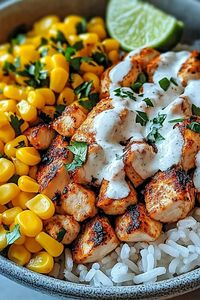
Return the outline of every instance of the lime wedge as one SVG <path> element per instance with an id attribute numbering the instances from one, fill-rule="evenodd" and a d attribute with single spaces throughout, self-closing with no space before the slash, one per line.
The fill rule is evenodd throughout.
<path id="1" fill-rule="evenodd" d="M 110 0 L 108 6 L 106 19 L 108 30 L 111 36 L 119 41 L 123 49 L 128 51 L 146 46 L 157 48 L 161 50 L 166 50 L 176 45 L 176 44 L 180 39 L 184 25 L 181 21 L 176 20 L 174 17 L 167 14 L 145 1 L 139 0 Z"/>

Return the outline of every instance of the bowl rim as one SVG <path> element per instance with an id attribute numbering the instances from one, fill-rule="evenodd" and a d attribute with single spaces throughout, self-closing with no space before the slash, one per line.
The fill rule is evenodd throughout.
<path id="1" fill-rule="evenodd" d="M 170 279 L 152 283 L 128 286 L 98 287 L 94 287 L 84 284 L 78 283 L 74 283 L 34 272 L 16 264 L 3 256 L 0 256 L 0 268 L 1 274 L 10 279 L 29 287 L 40 290 L 41 292 L 62 297 L 77 297 L 89 299 L 124 299 L 126 296 L 126 299 L 153 299 L 165 297 L 165 299 L 183 294 L 197 289 L 200 285 L 200 267 L 194 270 Z"/>

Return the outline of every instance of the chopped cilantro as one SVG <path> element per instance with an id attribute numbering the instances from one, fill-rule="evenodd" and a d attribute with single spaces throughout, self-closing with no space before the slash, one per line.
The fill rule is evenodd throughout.
<path id="1" fill-rule="evenodd" d="M 115 96 L 117 96 L 123 98 L 127 98 L 127 97 L 135 101 L 136 101 L 136 97 L 135 97 L 133 92 L 125 90 L 121 88 L 118 88 L 114 90 Z"/>
<path id="2" fill-rule="evenodd" d="M 64 228 L 61 228 L 58 233 L 57 236 L 57 241 L 60 242 L 62 241 L 65 235 L 66 231 Z"/>
<path id="3" fill-rule="evenodd" d="M 6 235 L 7 245 L 11 245 L 12 244 L 21 237 L 21 234 L 19 228 L 20 228 L 19 224 L 16 224 L 12 230 L 7 232 L 6 231 Z"/>
<path id="4" fill-rule="evenodd" d="M 166 114 L 158 114 L 158 116 L 152 119 L 154 120 L 150 121 L 152 122 L 151 130 L 147 136 L 147 140 L 151 143 L 154 143 L 165 139 L 164 138 L 159 132 L 159 129 L 163 127 L 163 124 L 167 116 Z"/>
<path id="5" fill-rule="evenodd" d="M 76 28 L 77 34 L 81 34 L 86 32 L 87 30 L 87 26 L 86 19 L 84 18 L 82 18 L 81 22 L 77 23 Z"/>
<path id="6" fill-rule="evenodd" d="M 18 180 L 20 176 L 16 174 L 12 176 L 8 181 L 9 183 L 13 183 L 18 184 Z"/>
<path id="7" fill-rule="evenodd" d="M 20 141 L 17 146 L 14 147 L 17 149 L 18 149 L 22 147 L 25 147 L 26 145 L 24 141 Z"/>
<path id="8" fill-rule="evenodd" d="M 108 59 L 107 55 L 105 53 L 98 51 L 97 51 L 93 53 L 92 56 L 93 60 L 99 65 L 101 65 L 105 68 L 106 68 L 110 65 L 110 61 Z"/>
<path id="9" fill-rule="evenodd" d="M 165 91 L 167 91 L 170 85 L 170 82 L 168 78 L 165 77 L 163 78 L 160 80 L 159 79 L 159 84 L 161 88 Z"/>
<path id="10" fill-rule="evenodd" d="M 56 37 L 51 37 L 51 40 L 55 43 L 68 44 L 67 40 L 66 40 L 65 36 L 62 31 L 58 30 L 57 33 Z"/>
<path id="11" fill-rule="evenodd" d="M 73 44 L 72 48 L 73 48 L 77 51 L 78 51 L 84 48 L 83 41 L 78 41 L 74 44 Z"/>
<path id="12" fill-rule="evenodd" d="M 200 107 L 195 106 L 197 105 L 192 104 L 192 114 L 198 116 L 200 116 Z"/>
<path id="13" fill-rule="evenodd" d="M 54 116 L 56 118 L 60 116 L 65 109 L 67 107 L 64 105 L 58 105 L 57 104 L 56 109 Z"/>
<path id="14" fill-rule="evenodd" d="M 139 74 L 136 81 L 133 83 L 131 87 L 133 91 L 138 93 L 143 84 L 147 81 L 147 80 L 146 76 L 143 72 Z"/>
<path id="15" fill-rule="evenodd" d="M 174 119 L 167 121 L 170 123 L 177 123 L 185 121 L 184 120 L 184 118 L 176 118 L 178 119 Z"/>
<path id="16" fill-rule="evenodd" d="M 170 80 L 175 86 L 178 86 L 178 84 L 175 78 L 171 77 Z"/>
<path id="17" fill-rule="evenodd" d="M 10 118 L 10 123 L 13 128 L 14 129 L 17 136 L 21 134 L 21 126 L 24 122 L 24 120 L 20 118 L 19 118 L 15 115 L 11 115 Z"/>
<path id="18" fill-rule="evenodd" d="M 145 126 L 147 123 L 149 119 L 146 113 L 141 111 L 136 111 L 137 115 L 136 113 L 136 123 L 140 123 L 142 125 L 140 126 Z"/>
<path id="19" fill-rule="evenodd" d="M 200 133 L 200 123 L 198 122 L 192 122 L 192 123 L 187 125 L 187 128 L 195 132 L 196 133 Z"/>
<path id="20" fill-rule="evenodd" d="M 91 91 L 93 82 L 91 81 L 87 82 L 84 82 L 74 89 L 75 94 L 77 95 L 79 99 L 83 98 L 88 97 Z"/>
<path id="21" fill-rule="evenodd" d="M 48 39 L 47 39 L 43 37 L 41 37 L 40 45 L 37 47 L 39 48 L 48 44 Z"/>
<path id="22" fill-rule="evenodd" d="M 87 155 L 87 143 L 83 142 L 79 142 L 73 141 L 70 143 L 72 144 L 67 147 L 74 155 L 74 157 L 72 162 L 68 164 L 66 164 L 66 167 L 67 171 L 73 171 L 77 168 L 82 166 L 85 163 Z"/>
<path id="23" fill-rule="evenodd" d="M 89 95 L 88 98 L 84 99 L 81 99 L 77 102 L 79 102 L 79 104 L 88 110 L 90 110 L 96 105 L 99 100 L 99 94 L 97 93 L 93 93 Z"/>
<path id="24" fill-rule="evenodd" d="M 154 106 L 150 98 L 146 98 L 142 100 L 146 103 L 146 105 L 149 107 L 154 107 Z"/>
<path id="25" fill-rule="evenodd" d="M 43 123 L 48 124 L 52 122 L 52 118 L 48 115 L 46 114 L 42 111 L 40 111 L 38 115 L 41 120 Z"/>

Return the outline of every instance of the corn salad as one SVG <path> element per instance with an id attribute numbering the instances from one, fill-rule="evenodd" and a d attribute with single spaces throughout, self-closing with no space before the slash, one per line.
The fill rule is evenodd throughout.
<path id="1" fill-rule="evenodd" d="M 119 43 L 115 40 L 108 37 L 103 18 L 95 17 L 88 21 L 77 15 L 69 15 L 62 22 L 57 16 L 51 15 L 43 18 L 34 24 L 31 31 L 24 33 L 23 29 L 14 32 L 9 42 L 0 46 L 0 184 L 0 250 L 5 252 L 9 259 L 36 272 L 47 274 L 51 272 L 54 265 L 54 257 L 60 256 L 64 249 L 63 243 L 45 231 L 44 222 L 55 215 L 55 206 L 51 198 L 39 192 L 39 184 L 36 180 L 37 169 L 42 159 L 42 154 L 38 147 L 29 142 L 26 135 L 28 129 L 38 124 L 50 124 L 53 120 L 61 115 L 66 106 L 77 107 L 86 114 L 95 106 L 99 99 L 100 85 L 100 78 L 105 69 L 119 61 Z"/>

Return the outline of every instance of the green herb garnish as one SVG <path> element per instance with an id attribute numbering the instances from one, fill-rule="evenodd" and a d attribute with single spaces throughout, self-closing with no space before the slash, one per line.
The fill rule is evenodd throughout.
<path id="1" fill-rule="evenodd" d="M 200 116 L 200 107 L 195 106 L 197 105 L 192 104 L 192 114 L 198 116 Z"/>
<path id="2" fill-rule="evenodd" d="M 127 91 L 121 88 L 118 88 L 114 90 L 115 96 L 117 96 L 123 98 L 127 98 L 127 97 L 135 101 L 136 101 L 136 97 L 135 97 L 133 92 L 129 91 Z"/>
<path id="3" fill-rule="evenodd" d="M 57 241 L 60 242 L 62 241 L 66 233 L 66 230 L 63 228 L 61 228 L 58 233 L 57 236 Z"/>
<path id="4" fill-rule="evenodd" d="M 165 139 L 164 138 L 159 132 L 159 129 L 163 127 L 163 124 L 167 116 L 166 114 L 158 114 L 158 116 L 152 119 L 154 120 L 150 121 L 152 122 L 151 130 L 147 136 L 147 140 L 151 143 L 154 143 Z"/>
<path id="5" fill-rule="evenodd" d="M 140 73 L 137 78 L 136 82 L 133 83 L 131 87 L 131 88 L 133 91 L 138 93 L 140 88 L 141 88 L 143 84 L 147 81 L 146 75 L 144 73 Z"/>
<path id="6" fill-rule="evenodd" d="M 140 123 L 142 125 L 140 126 L 145 126 L 149 120 L 149 119 L 146 113 L 141 111 L 136 111 L 137 115 L 136 116 L 136 123 Z"/>
<path id="7" fill-rule="evenodd" d="M 175 86 L 178 86 L 178 84 L 175 78 L 171 77 L 170 80 Z"/>
<path id="8" fill-rule="evenodd" d="M 11 115 L 10 118 L 10 123 L 13 128 L 14 129 L 17 136 L 19 136 L 21 133 L 21 126 L 24 122 L 24 120 L 20 118 L 19 118 L 15 115 Z"/>
<path id="9" fill-rule="evenodd" d="M 8 181 L 9 183 L 13 183 L 18 184 L 18 180 L 20 176 L 16 174 L 12 176 Z"/>
<path id="10" fill-rule="evenodd" d="M 26 145 L 24 141 L 20 141 L 17 146 L 14 147 L 17 149 L 18 149 L 22 147 L 25 147 Z"/>
<path id="11" fill-rule="evenodd" d="M 43 123 L 48 124 L 52 122 L 52 118 L 48 115 L 46 114 L 42 111 L 40 111 L 38 115 L 41 120 Z"/>
<path id="12" fill-rule="evenodd" d="M 68 148 L 74 155 L 73 161 L 70 163 L 65 165 L 67 171 L 73 171 L 77 168 L 82 166 L 85 163 L 87 155 L 87 147 L 88 147 L 86 142 L 79 142 L 73 141 L 72 140 L 71 145 L 67 146 L 67 150 Z"/>
<path id="13" fill-rule="evenodd" d="M 93 60 L 99 65 L 101 65 L 105 68 L 107 68 L 110 64 L 110 63 L 106 54 L 102 52 L 98 51 L 97 51 L 93 53 L 92 56 Z"/>
<path id="14" fill-rule="evenodd" d="M 57 105 L 56 108 L 55 115 L 54 113 L 54 118 L 56 118 L 60 116 L 65 109 L 67 107 L 64 105 Z"/>
<path id="15" fill-rule="evenodd" d="M 90 94 L 86 100 L 81 99 L 78 101 L 80 105 L 87 109 L 87 110 L 91 110 L 97 103 L 99 100 L 99 94 L 97 93 L 93 93 L 91 94 Z"/>
<path id="16" fill-rule="evenodd" d="M 7 245 L 11 245 L 12 244 L 21 237 L 21 234 L 19 230 L 20 227 L 19 224 L 16 224 L 13 229 L 12 231 L 8 231 L 6 234 Z"/>
<path id="17" fill-rule="evenodd" d="M 184 118 L 176 118 L 178 119 L 174 119 L 167 121 L 170 123 L 179 123 L 184 121 Z"/>
<path id="18" fill-rule="evenodd" d="M 191 130 L 196 133 L 200 133 L 200 123 L 198 122 L 192 122 L 192 123 L 187 125 L 187 128 Z"/>
<path id="19" fill-rule="evenodd" d="M 167 91 L 170 85 L 170 82 L 168 78 L 165 77 L 163 78 L 160 80 L 159 79 L 159 84 L 161 88 L 165 91 Z"/>
<path id="20" fill-rule="evenodd" d="M 150 98 L 146 98 L 142 100 L 146 103 L 146 105 L 149 107 L 154 107 L 154 106 Z"/>
<path id="21" fill-rule="evenodd" d="M 67 41 L 64 34 L 59 30 L 58 29 L 56 37 L 51 37 L 51 41 L 55 42 L 53 43 L 68 44 L 68 42 Z"/>
<path id="22" fill-rule="evenodd" d="M 77 34 L 81 34 L 86 32 L 87 30 L 87 23 L 85 18 L 82 18 L 81 22 L 77 23 L 76 28 Z"/>

